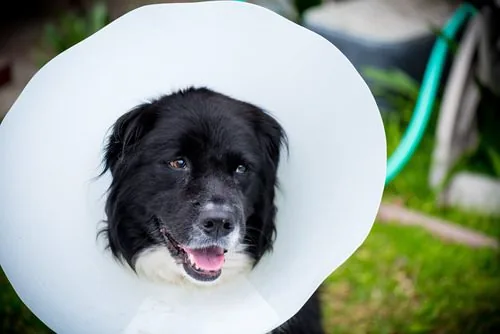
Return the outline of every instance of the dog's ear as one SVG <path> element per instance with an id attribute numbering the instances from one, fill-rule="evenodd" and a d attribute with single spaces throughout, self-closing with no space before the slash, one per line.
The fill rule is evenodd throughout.
<path id="1" fill-rule="evenodd" d="M 156 108 L 154 108 L 153 103 L 143 103 L 120 117 L 113 126 L 105 149 L 104 160 L 104 167 L 103 174 L 109 169 L 114 175 L 116 168 L 124 162 L 129 155 L 133 154 L 136 146 L 144 136 L 154 127 L 157 117 Z"/>
<path id="2" fill-rule="evenodd" d="M 256 130 L 264 156 L 264 164 L 263 168 L 260 172 L 259 178 L 262 183 L 263 189 L 262 193 L 258 201 L 254 207 L 254 213 L 247 221 L 252 228 L 248 230 L 248 237 L 250 242 L 251 254 L 255 254 L 255 266 L 264 254 L 272 249 L 276 233 L 275 217 L 277 209 L 274 203 L 275 199 L 275 193 L 278 186 L 277 173 L 281 152 L 284 147 L 288 152 L 288 142 L 286 133 L 282 127 L 270 114 L 261 112 L 256 123 Z"/>
<path id="3" fill-rule="evenodd" d="M 280 159 L 282 148 L 288 149 L 288 142 L 286 133 L 280 124 L 269 113 L 261 112 L 258 120 L 256 123 L 256 129 L 260 144 L 264 151 L 267 167 L 271 167 L 274 172 L 277 169 Z"/>

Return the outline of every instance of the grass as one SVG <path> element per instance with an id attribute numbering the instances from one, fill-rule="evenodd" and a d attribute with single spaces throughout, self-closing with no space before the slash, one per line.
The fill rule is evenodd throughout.
<path id="1" fill-rule="evenodd" d="M 323 284 L 322 293 L 326 330 L 330 333 L 500 333 L 500 267 L 496 253 L 489 250 L 474 250 L 462 245 L 446 244 L 418 228 L 387 224 L 376 224 L 367 240 L 357 252 Z"/>

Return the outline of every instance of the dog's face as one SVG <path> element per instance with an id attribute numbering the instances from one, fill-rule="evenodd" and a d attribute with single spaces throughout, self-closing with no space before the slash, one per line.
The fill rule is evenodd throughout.
<path id="1" fill-rule="evenodd" d="M 275 230 L 274 219 L 275 212 L 274 199 L 276 176 L 281 147 L 285 137 L 284 131 L 274 119 L 257 107 L 209 90 L 192 88 L 163 97 L 150 103 L 143 104 L 122 116 L 114 125 L 105 153 L 105 171 L 109 169 L 113 178 L 106 204 L 107 222 L 106 232 L 110 249 L 117 258 L 123 259 L 135 270 L 151 278 L 174 282 L 180 278 L 186 278 L 195 283 L 213 282 L 251 268 L 272 245 Z"/>

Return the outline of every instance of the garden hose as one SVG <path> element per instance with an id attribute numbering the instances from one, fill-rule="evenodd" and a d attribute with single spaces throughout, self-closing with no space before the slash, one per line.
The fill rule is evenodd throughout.
<path id="1" fill-rule="evenodd" d="M 425 71 L 420 90 L 413 113 L 412 117 L 401 141 L 398 146 L 389 158 L 387 163 L 386 184 L 390 183 L 402 170 L 414 154 L 425 132 L 433 109 L 443 70 L 446 61 L 448 48 L 448 39 L 454 39 L 460 28 L 467 20 L 472 15 L 476 14 L 476 9 L 472 5 L 465 3 L 459 7 L 445 25 L 441 33 L 442 35 L 438 37 L 434 45 Z"/>

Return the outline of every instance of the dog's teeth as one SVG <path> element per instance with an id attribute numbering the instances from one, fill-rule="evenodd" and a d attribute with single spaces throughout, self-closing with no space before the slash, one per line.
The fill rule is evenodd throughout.
<path id="1" fill-rule="evenodd" d="M 201 271 L 202 269 L 199 267 L 197 265 L 193 255 L 192 254 L 188 254 L 188 260 L 192 267 L 197 270 Z"/>

